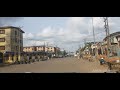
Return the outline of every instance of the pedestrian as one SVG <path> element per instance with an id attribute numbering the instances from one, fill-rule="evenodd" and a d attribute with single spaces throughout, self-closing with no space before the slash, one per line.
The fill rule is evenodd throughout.
<path id="1" fill-rule="evenodd" d="M 83 55 L 81 53 L 80 55 L 80 59 L 83 59 Z"/>
<path id="2" fill-rule="evenodd" d="M 80 55 L 78 53 L 78 59 L 80 59 Z"/>
<path id="3" fill-rule="evenodd" d="M 29 62 L 30 64 L 29 56 L 27 54 L 27 62 Z"/>
<path id="4" fill-rule="evenodd" d="M 102 58 L 98 61 L 100 61 L 100 65 L 103 65 L 105 62 L 106 61 Z"/>

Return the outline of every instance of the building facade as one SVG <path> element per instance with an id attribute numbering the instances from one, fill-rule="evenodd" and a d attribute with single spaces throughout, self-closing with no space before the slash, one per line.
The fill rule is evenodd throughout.
<path id="1" fill-rule="evenodd" d="M 23 50 L 23 33 L 25 32 L 18 27 L 8 26 L 3 26 L 5 27 L 0 27 L 0 52 L 4 53 L 5 57 L 5 59 L 11 61 L 9 60 L 13 61 L 18 60 L 20 58 L 20 54 Z"/>
<path id="2" fill-rule="evenodd" d="M 37 47 L 33 46 L 29 46 L 27 47 L 23 47 L 23 51 L 26 52 L 32 52 L 36 51 L 35 48 Z"/>
<path id="3" fill-rule="evenodd" d="M 120 32 L 117 32 L 110 34 L 110 45 L 109 49 L 110 47 L 110 52 L 112 55 L 113 56 L 117 56 L 117 52 L 120 47 Z M 103 39 L 104 45 L 105 46 L 107 47 L 107 41 L 108 37 L 106 37 Z"/>
<path id="4" fill-rule="evenodd" d="M 25 52 L 30 52 L 39 51 L 48 52 L 55 53 L 57 49 L 55 47 L 51 46 L 46 46 L 42 45 L 44 46 L 32 46 L 24 47 L 23 50 Z"/>

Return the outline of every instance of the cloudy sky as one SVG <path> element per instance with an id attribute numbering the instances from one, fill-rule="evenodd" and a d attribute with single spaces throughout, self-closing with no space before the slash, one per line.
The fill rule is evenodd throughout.
<path id="1" fill-rule="evenodd" d="M 86 40 L 86 42 L 91 41 L 93 41 L 93 34 L 92 21 L 92 17 L 0 17 L 0 26 L 4 26 L 8 25 L 19 26 L 21 27 L 24 32 L 25 30 L 24 39 L 24 46 L 39 45 L 43 45 L 44 43 L 50 45 L 59 46 L 57 47 L 63 48 L 68 51 L 75 51 L 79 46 L 83 46 L 84 44 L 84 40 Z M 93 21 L 95 33 L 95 40 L 98 41 L 102 41 L 105 36 L 104 23 L 103 17 L 93 17 Z M 115 31 L 120 31 L 120 18 L 118 17 L 109 17 L 109 18 L 110 33 L 117 32 Z"/>

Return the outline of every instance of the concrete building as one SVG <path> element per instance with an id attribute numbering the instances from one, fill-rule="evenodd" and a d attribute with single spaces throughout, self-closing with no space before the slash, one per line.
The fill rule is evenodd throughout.
<path id="1" fill-rule="evenodd" d="M 26 52 L 32 52 L 36 51 L 36 47 L 34 46 L 25 46 L 27 47 L 23 47 L 23 51 Z"/>
<path id="2" fill-rule="evenodd" d="M 113 56 L 116 56 L 117 55 L 117 51 L 119 47 L 120 49 L 120 32 L 117 32 L 110 34 L 110 49 Z M 104 43 L 103 44 L 106 48 L 107 46 L 107 41 L 108 37 L 105 37 L 103 40 Z"/>
<path id="3" fill-rule="evenodd" d="M 28 46 L 23 48 L 23 51 L 26 52 L 30 52 L 39 51 L 50 52 L 54 53 L 59 50 L 58 46 L 57 48 L 52 46 L 46 46 L 42 45 L 44 46 Z"/>
<path id="4" fill-rule="evenodd" d="M 17 60 L 20 59 L 20 54 L 23 50 L 23 33 L 25 32 L 18 27 L 8 26 L 3 26 L 5 27 L 0 27 L 0 52 L 4 53 L 5 58 L 4 56 L 5 61 L 9 61 L 12 62 Z"/>
<path id="5" fill-rule="evenodd" d="M 47 49 L 44 45 L 42 46 L 36 46 L 36 51 L 46 51 Z"/>
<path id="6" fill-rule="evenodd" d="M 42 60 L 45 60 L 51 58 L 55 56 L 56 56 L 56 55 L 59 50 L 59 49 L 60 48 L 51 46 L 47 46 L 41 45 L 43 46 L 28 46 L 23 48 L 23 50 L 26 55 L 23 56 L 23 58 L 30 57 L 32 57 L 32 61 L 33 60 L 34 56 L 36 61 Z M 49 57 L 50 58 L 48 58 L 48 57 Z M 29 59 L 28 58 L 28 60 L 29 60 Z"/>
<path id="7" fill-rule="evenodd" d="M 48 46 L 47 48 L 47 52 L 50 52 L 55 53 L 55 47 L 51 46 Z"/>

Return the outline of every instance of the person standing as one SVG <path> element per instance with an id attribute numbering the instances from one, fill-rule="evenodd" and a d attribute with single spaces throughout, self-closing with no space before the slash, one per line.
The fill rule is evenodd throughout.
<path id="1" fill-rule="evenodd" d="M 78 59 L 80 59 L 80 54 L 76 55 L 78 56 Z"/>
<path id="2" fill-rule="evenodd" d="M 83 59 L 83 56 L 81 52 L 80 57 L 80 59 Z"/>

